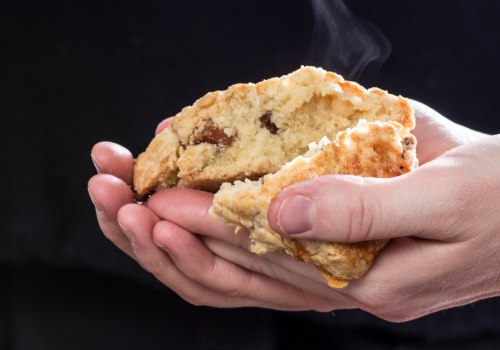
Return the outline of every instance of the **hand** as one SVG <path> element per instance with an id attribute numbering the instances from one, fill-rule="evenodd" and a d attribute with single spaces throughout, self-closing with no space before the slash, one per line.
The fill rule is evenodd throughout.
<path id="1" fill-rule="evenodd" d="M 454 124 L 428 108 L 415 102 L 417 125 L 415 132 L 418 140 L 417 154 L 423 165 L 413 172 L 392 179 L 378 179 L 349 176 L 327 176 L 293 185 L 282 191 L 270 205 L 268 216 L 271 227 L 281 234 L 298 239 L 302 238 L 344 242 L 353 242 L 384 238 L 394 238 L 381 253 L 373 266 L 363 278 L 351 282 L 342 292 L 355 305 L 380 317 L 394 321 L 405 321 L 446 308 L 462 305 L 484 298 L 500 295 L 500 283 L 498 277 L 500 262 L 500 219 L 498 212 L 500 205 L 500 135 L 488 136 Z"/>
<path id="2" fill-rule="evenodd" d="M 93 146 L 92 157 L 99 174 L 90 179 L 88 186 L 90 197 L 95 205 L 98 222 L 105 236 L 163 283 L 192 304 L 225 307 L 255 306 L 283 310 L 301 310 L 312 309 L 323 311 L 347 307 L 348 303 L 341 295 L 325 297 L 311 291 L 313 284 L 322 294 L 331 294 L 330 290 L 319 281 L 311 281 L 247 252 L 248 237 L 243 234 L 236 236 L 232 228 L 206 216 L 213 196 L 204 192 L 182 189 L 165 190 L 152 197 L 147 205 L 135 203 L 130 186 L 132 178 L 133 158 L 129 151 L 118 145 L 106 141 Z M 148 208 L 151 204 L 166 218 L 173 215 L 173 221 L 162 220 Z M 214 254 L 211 250 L 241 262 L 241 266 Z M 205 234 L 199 237 L 174 222 L 180 222 L 190 230 Z M 282 279 L 292 281 L 286 283 L 267 275 L 282 274 Z M 158 132 L 168 125 L 168 121 L 159 125 Z M 312 268 L 300 264 L 298 270 Z M 288 259 L 280 254 L 276 260 Z"/>
<path id="3" fill-rule="evenodd" d="M 245 235 L 234 236 L 228 227 L 224 228 L 205 215 L 211 202 L 211 195 L 201 192 L 184 189 L 174 189 L 161 192 L 152 197 L 148 205 L 170 221 L 157 221 L 158 217 L 149 212 L 154 217 L 151 221 L 139 219 L 141 215 L 128 215 L 127 209 L 120 210 L 120 215 L 123 226 L 127 227 L 126 231 L 133 232 L 134 249 L 130 249 L 130 243 L 125 242 L 125 249 L 121 243 L 125 233 L 120 228 L 113 213 L 113 205 L 109 204 L 110 220 L 114 222 L 114 228 L 108 236 L 126 251 L 138 251 L 133 256 L 148 270 L 157 276 L 161 281 L 175 290 L 184 298 L 192 303 L 215 306 L 244 306 L 249 304 L 249 300 L 236 299 L 230 296 L 241 295 L 252 295 L 250 305 L 292 310 L 311 309 L 323 311 L 331 309 L 359 307 L 385 318 L 395 320 L 404 320 L 414 318 L 439 308 L 430 308 L 420 313 L 414 311 L 400 315 L 390 310 L 382 310 L 384 294 L 374 294 L 368 298 L 369 290 L 363 290 L 361 282 L 371 276 L 377 265 L 361 281 L 352 281 L 349 287 L 340 291 L 329 289 L 325 290 L 316 271 L 309 265 L 293 261 L 286 256 L 279 254 L 271 254 L 264 258 L 249 254 L 246 249 L 248 242 Z M 455 124 L 422 105 L 416 104 L 418 124 L 416 134 L 420 141 L 418 149 L 420 159 L 424 162 L 434 159 L 449 149 L 484 137 L 485 136 Z M 287 288 L 278 290 L 279 300 L 288 300 L 296 305 L 262 302 L 269 299 L 269 287 L 267 283 L 257 293 L 248 289 L 256 284 L 232 284 L 229 289 L 218 276 L 228 276 L 226 272 L 218 275 L 214 271 L 231 271 L 236 274 L 264 274 L 280 281 L 286 280 Z M 160 273 L 166 265 L 154 255 L 158 252 L 152 244 L 152 239 L 172 255 L 168 266 L 183 276 L 177 279 Z M 286 289 L 298 287 L 302 290 L 300 298 L 291 297 Z M 219 291 L 214 295 L 197 288 L 183 287 L 192 283 L 204 286 L 211 291 Z M 229 264 L 214 264 L 215 256 L 211 252 L 216 252 L 218 257 Z M 204 250 L 204 254 L 193 253 L 191 243 Z M 178 225 L 183 225 L 200 234 L 200 236 L 193 235 Z M 247 268 L 233 270 L 229 261 Z M 174 200 L 176 206 L 168 206 Z M 387 279 L 389 286 L 394 280 Z M 94 155 L 100 154 L 95 148 Z M 240 278 L 228 280 L 240 281 Z M 88 186 L 92 194 L 92 186 Z M 218 265 L 224 268 L 214 268 Z M 127 222 L 128 218 L 134 222 Z M 200 242 L 206 246 L 199 246 Z"/>
<path id="4" fill-rule="evenodd" d="M 128 150 L 121 146 L 110 142 L 102 142 L 94 146 L 91 154 L 92 160 L 99 175 L 94 176 L 88 183 L 88 189 L 90 197 L 95 206 L 97 219 L 101 229 L 107 238 L 111 240 L 114 244 L 130 256 L 134 257 L 132 248 L 117 220 L 118 211 L 127 204 L 135 203 L 133 194 L 130 188 L 132 181 L 132 174 L 134 161 L 132 154 Z M 138 222 L 141 219 L 158 221 L 158 219 L 150 213 L 138 217 Z M 171 121 L 168 119 L 158 125 L 156 134 L 169 125 Z"/>

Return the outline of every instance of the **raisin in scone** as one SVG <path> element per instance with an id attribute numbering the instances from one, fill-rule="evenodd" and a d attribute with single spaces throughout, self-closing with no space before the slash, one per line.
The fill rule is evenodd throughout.
<path id="1" fill-rule="evenodd" d="M 177 186 L 201 189 L 216 192 L 223 182 L 247 179 L 255 180 L 267 174 L 275 172 L 284 164 L 307 151 L 309 143 L 319 141 L 324 135 L 332 140 L 339 131 L 354 127 L 361 118 L 370 121 L 396 121 L 404 134 L 414 127 L 413 111 L 406 99 L 392 95 L 378 88 L 365 89 L 356 83 L 347 81 L 340 76 L 316 67 L 304 67 L 283 77 L 265 80 L 256 84 L 236 84 L 223 91 L 210 92 L 190 106 L 185 108 L 173 118 L 172 125 L 155 137 L 145 152 L 136 159 L 133 180 L 134 189 L 141 199 L 158 189 Z"/>
<path id="2" fill-rule="evenodd" d="M 308 240 L 297 240 L 286 238 L 273 231 L 269 226 L 267 218 L 267 210 L 272 199 L 284 188 L 294 183 L 329 174 L 349 174 L 370 177 L 394 177 L 408 172 L 417 167 L 417 159 L 415 153 L 416 139 L 398 122 L 369 122 L 361 119 L 355 128 L 339 132 L 331 143 L 325 136 L 319 143 L 311 144 L 309 152 L 284 165 L 277 172 L 266 175 L 258 181 L 237 181 L 233 184 L 225 182 L 216 194 L 210 212 L 214 216 L 234 225 L 249 229 L 252 242 L 251 251 L 261 254 L 278 250 L 283 251 L 300 260 L 313 263 L 332 287 L 344 287 L 348 280 L 361 277 L 369 268 L 379 250 L 386 244 L 387 240 L 379 240 L 349 244 Z"/>

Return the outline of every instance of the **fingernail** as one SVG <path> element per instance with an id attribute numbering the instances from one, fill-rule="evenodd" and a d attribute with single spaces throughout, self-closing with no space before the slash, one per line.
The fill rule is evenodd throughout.
<path id="1" fill-rule="evenodd" d="M 91 154 L 91 159 L 94 166 L 98 174 L 102 172 L 102 168 L 99 163 L 99 162 L 96 157 L 95 158 L 93 154 Z"/>
<path id="2" fill-rule="evenodd" d="M 163 245 L 165 244 L 159 243 L 153 236 L 153 243 L 158 247 L 163 250 L 166 250 L 165 246 Z"/>
<path id="3" fill-rule="evenodd" d="M 278 210 L 278 225 L 283 234 L 294 235 L 306 232 L 312 229 L 316 210 L 314 203 L 310 198 L 299 195 L 292 195 L 283 200 Z"/>
<path id="4" fill-rule="evenodd" d="M 88 189 L 88 193 L 91 200 L 95 208 L 100 214 L 104 213 L 104 209 L 102 205 L 98 202 L 92 194 L 89 188 Z"/>
<path id="5" fill-rule="evenodd" d="M 161 249 L 167 254 L 171 256 L 172 254 L 172 252 L 170 248 L 164 244 L 157 241 L 158 240 L 153 239 L 154 244 Z"/>
<path id="6" fill-rule="evenodd" d="M 133 246 L 135 243 L 135 237 L 132 231 L 131 231 L 126 227 L 119 222 L 118 223 L 120 228 L 124 234 L 131 243 Z"/>

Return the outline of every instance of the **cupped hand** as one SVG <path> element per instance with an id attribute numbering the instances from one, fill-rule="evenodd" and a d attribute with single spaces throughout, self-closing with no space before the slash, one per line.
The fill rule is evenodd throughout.
<path id="1" fill-rule="evenodd" d="M 500 217 L 498 213 L 500 206 L 500 135 L 492 136 L 482 134 L 453 123 L 422 104 L 414 102 L 417 120 L 416 134 L 418 141 L 417 152 L 422 164 L 417 170 L 399 177 L 388 179 L 363 178 L 351 176 L 327 176 L 293 185 L 285 189 L 273 200 L 268 212 L 269 224 L 276 231 L 288 237 L 343 242 L 354 242 L 384 238 L 393 239 L 381 253 L 373 266 L 363 278 L 351 282 L 342 292 L 353 304 L 378 316 L 393 321 L 405 321 L 446 308 L 457 306 L 500 294 L 500 284 L 498 277 L 500 262 Z"/>
<path id="2" fill-rule="evenodd" d="M 421 220 L 414 220 L 415 228 L 399 216 L 405 214 L 415 216 L 429 212 L 404 211 L 386 214 L 387 206 L 383 211 L 391 220 L 396 215 L 403 227 L 377 234 L 381 237 L 398 237 L 382 253 L 374 266 L 363 279 L 351 282 L 347 289 L 333 290 L 325 286 L 315 269 L 281 254 L 273 254 L 262 257 L 248 253 L 248 237 L 243 233 L 235 236 L 233 229 L 207 216 L 212 198 L 211 194 L 185 189 L 170 189 L 155 194 L 146 205 L 135 204 L 129 185 L 132 169 L 132 157 L 125 151 L 116 151 L 117 145 L 106 143 L 96 145 L 92 156 L 101 173 L 89 181 L 89 191 L 96 205 L 99 222 L 106 236 L 165 284 L 193 304 L 228 307 L 255 306 L 288 310 L 310 309 L 324 311 L 333 309 L 359 307 L 389 320 L 400 321 L 411 319 L 444 308 L 458 305 L 498 293 L 498 288 L 489 283 L 488 277 L 495 274 L 495 269 L 487 269 L 495 263 L 493 250 L 481 255 L 485 264 L 468 265 L 470 258 L 482 250 L 484 240 L 457 239 L 468 236 L 451 234 L 437 237 L 423 231 Z M 418 126 L 415 133 L 419 140 L 417 151 L 423 166 L 415 172 L 397 179 L 383 180 L 333 176 L 293 186 L 283 192 L 274 203 L 270 211 L 271 225 L 286 235 L 287 219 L 278 220 L 281 204 L 293 188 L 314 188 L 319 185 L 337 194 L 339 189 L 362 188 L 365 196 L 365 187 L 373 187 L 388 195 L 404 187 L 406 196 L 414 195 L 423 203 L 429 204 L 428 194 L 437 194 L 443 184 L 436 184 L 435 176 L 445 182 L 458 183 L 452 174 L 467 165 L 457 160 L 474 160 L 477 149 L 487 148 L 498 141 L 453 123 L 427 107 L 414 102 Z M 316 231 L 311 229 L 305 236 L 348 241 L 371 239 L 370 235 L 356 234 L 347 223 L 348 230 Z M 399 182 L 404 180 L 415 182 L 411 192 Z M 400 198 L 394 195 L 390 201 L 379 201 L 397 206 Z M 447 263 L 449 256 L 459 256 L 459 263 Z M 474 293 L 464 294 L 472 284 L 477 287 Z M 350 212 L 357 213 L 356 205 L 346 205 Z M 470 165 L 483 174 L 477 163 Z M 370 234 L 377 238 L 376 231 L 370 227 Z M 332 236 L 319 235 L 318 232 L 329 232 Z M 337 227 L 343 221 L 337 221 L 331 224 Z M 157 132 L 166 126 L 168 122 L 160 125 Z M 451 266 L 456 266 L 454 271 L 446 270 Z"/>
<path id="3" fill-rule="evenodd" d="M 131 189 L 133 158 L 128 150 L 114 143 L 102 142 L 93 147 L 92 158 L 98 172 L 88 183 L 88 191 L 96 209 L 96 214 L 100 227 L 107 238 L 185 300 L 193 304 L 220 307 L 242 307 L 253 306 L 284 310 L 315 310 L 324 311 L 348 307 L 349 303 L 341 295 L 327 297 L 313 292 L 310 284 L 314 282 L 324 295 L 327 288 L 320 283 L 308 280 L 295 273 L 282 271 L 280 266 L 271 264 L 247 252 L 248 238 L 243 235 L 235 236 L 232 228 L 208 217 L 207 212 L 213 195 L 199 191 L 175 189 L 163 191 L 153 196 L 147 204 L 136 203 Z M 165 218 L 161 218 L 149 208 L 151 202 Z M 163 122 L 156 131 L 161 131 L 170 122 Z M 273 273 L 287 276 L 280 279 L 274 278 Z M 174 214 L 172 220 L 168 220 L 170 209 Z M 191 232 L 199 231 L 203 236 Z"/>

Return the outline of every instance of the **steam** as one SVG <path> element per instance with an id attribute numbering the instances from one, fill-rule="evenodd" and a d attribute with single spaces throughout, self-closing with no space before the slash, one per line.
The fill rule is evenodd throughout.
<path id="1" fill-rule="evenodd" d="M 373 25 L 355 17 L 341 0 L 311 0 L 313 9 L 314 23 L 312 42 L 307 63 L 337 72 L 350 80 L 369 82 L 374 79 L 381 66 L 389 56 L 391 51 L 391 45 L 387 38 Z"/>

